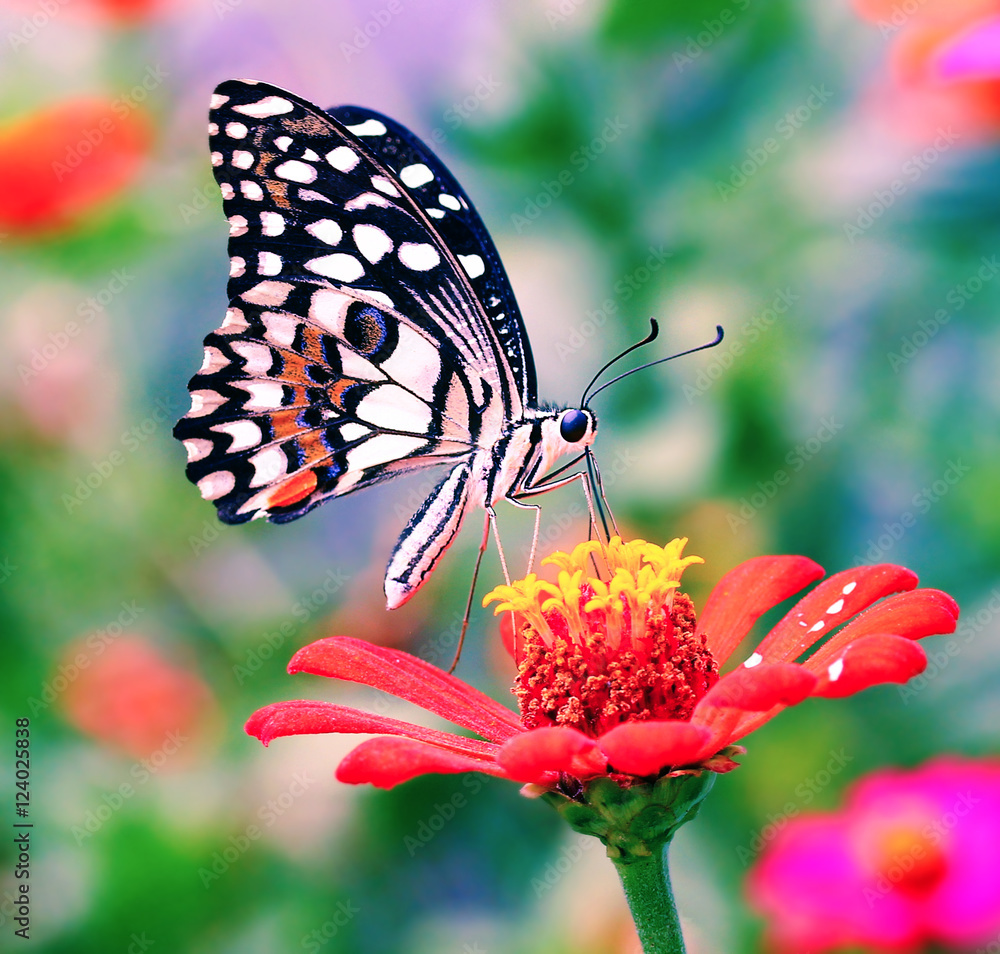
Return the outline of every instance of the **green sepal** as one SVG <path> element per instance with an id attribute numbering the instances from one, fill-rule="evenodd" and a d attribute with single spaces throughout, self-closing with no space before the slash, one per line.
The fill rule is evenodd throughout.
<path id="1" fill-rule="evenodd" d="M 552 790 L 542 796 L 576 831 L 599 838 L 606 846 L 608 856 L 619 865 L 650 856 L 663 848 L 680 826 L 695 817 L 704 799 L 713 785 L 716 773 L 706 770 L 672 776 L 666 776 L 650 783 L 640 783 L 624 788 L 608 777 L 597 778 L 583 784 L 582 792 L 574 799 Z"/>

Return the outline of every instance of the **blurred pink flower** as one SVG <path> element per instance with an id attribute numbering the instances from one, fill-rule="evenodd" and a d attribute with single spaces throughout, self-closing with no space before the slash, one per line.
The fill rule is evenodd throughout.
<path id="1" fill-rule="evenodd" d="M 888 769 L 872 773 L 852 787 L 842 810 L 792 819 L 763 853 L 748 879 L 750 902 L 768 918 L 768 937 L 773 949 L 782 952 L 823 952 L 858 946 L 877 952 L 915 951 L 933 943 L 965 949 L 995 940 L 1000 932 L 1000 760 L 978 760 L 946 755 L 915 769 Z"/>
<path id="2" fill-rule="evenodd" d="M 891 37 L 888 85 L 878 93 L 883 114 L 894 126 L 921 139 L 932 139 L 949 126 L 964 145 L 1000 134 L 1000 0 L 853 0 L 858 14 L 874 22 L 883 34 Z"/>
<path id="3" fill-rule="evenodd" d="M 50 279 L 33 285 L 9 307 L 0 337 L 0 438 L 30 437 L 57 444 L 67 444 L 90 456 L 96 448 L 111 446 L 119 432 L 120 416 L 118 371 L 110 364 L 111 332 L 107 310 L 101 302 L 108 302 L 112 294 L 106 281 L 101 289 L 89 289 Z M 110 281 L 118 288 L 114 273 Z"/>
<path id="4" fill-rule="evenodd" d="M 69 722 L 82 732 L 137 759 L 154 757 L 161 752 L 174 764 L 184 764 L 214 735 L 217 724 L 217 706 L 210 689 L 195 672 L 169 662 L 155 646 L 143 637 L 126 635 L 113 638 L 102 634 L 68 647 L 58 672 L 68 683 L 62 698 L 62 708 Z"/>

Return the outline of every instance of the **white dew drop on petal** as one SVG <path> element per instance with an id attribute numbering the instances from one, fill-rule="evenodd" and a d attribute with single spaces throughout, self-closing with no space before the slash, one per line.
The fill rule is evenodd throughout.
<path id="1" fill-rule="evenodd" d="M 845 596 L 850 594 L 857 586 L 857 582 L 853 581 L 845 586 L 842 590 L 842 592 Z"/>
<path id="2" fill-rule="evenodd" d="M 429 167 L 422 163 L 416 163 L 407 166 L 400 170 L 399 176 L 404 185 L 410 188 L 417 188 L 433 180 L 434 176 Z"/>
<path id="3" fill-rule="evenodd" d="M 440 261 L 439 253 L 432 245 L 425 243 L 405 243 L 399 246 L 398 255 L 399 259 L 403 265 L 415 271 L 427 271 L 437 266 Z"/>
<path id="4" fill-rule="evenodd" d="M 474 279 L 481 276 L 485 270 L 485 264 L 482 257 L 477 254 L 464 255 L 458 254 L 459 260 L 469 277 Z"/>
<path id="5" fill-rule="evenodd" d="M 760 664 L 763 660 L 762 654 L 755 652 L 744 662 L 744 668 L 753 668 Z"/>
<path id="6" fill-rule="evenodd" d="M 337 170 L 345 173 L 350 171 L 359 163 L 359 156 L 354 150 L 346 146 L 339 146 L 327 153 L 326 158 L 327 162 Z"/>
<path id="7" fill-rule="evenodd" d="M 837 681 L 840 677 L 844 669 L 844 661 L 842 658 L 832 662 L 828 668 L 828 675 L 831 682 Z"/>
<path id="8" fill-rule="evenodd" d="M 843 598 L 836 601 L 827 608 L 826 613 L 831 615 L 840 613 L 844 609 L 845 602 Z"/>
<path id="9" fill-rule="evenodd" d="M 808 632 L 817 632 L 823 629 L 825 625 L 824 621 L 820 620 L 811 627 L 809 628 Z"/>

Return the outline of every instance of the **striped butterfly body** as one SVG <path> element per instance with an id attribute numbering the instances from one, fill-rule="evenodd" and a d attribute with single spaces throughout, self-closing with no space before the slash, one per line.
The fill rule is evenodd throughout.
<path id="1" fill-rule="evenodd" d="M 189 383 L 192 407 L 173 430 L 188 450 L 187 475 L 228 524 L 262 517 L 280 523 L 296 519 L 322 502 L 406 473 L 446 464 L 446 475 L 405 527 L 386 569 L 385 592 L 389 609 L 402 605 L 425 582 L 471 510 L 486 510 L 488 526 L 496 501 L 530 496 L 579 476 L 541 483 L 557 458 L 586 449 L 595 437 L 596 420 L 588 409 L 544 409 L 537 404 L 534 365 L 523 321 L 494 245 L 463 190 L 429 149 L 400 124 L 369 110 L 346 106 L 327 111 L 265 83 L 237 79 L 220 84 L 212 98 L 209 127 L 213 166 L 230 226 L 229 307 L 221 327 L 206 337 L 203 366 Z"/>

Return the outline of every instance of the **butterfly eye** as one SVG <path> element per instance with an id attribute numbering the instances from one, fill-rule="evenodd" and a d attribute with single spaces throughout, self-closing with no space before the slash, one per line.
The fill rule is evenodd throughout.
<path id="1" fill-rule="evenodd" d="M 565 412 L 560 420 L 560 435 L 566 443 L 574 444 L 583 439 L 589 428 L 588 416 L 581 410 L 573 409 Z"/>

